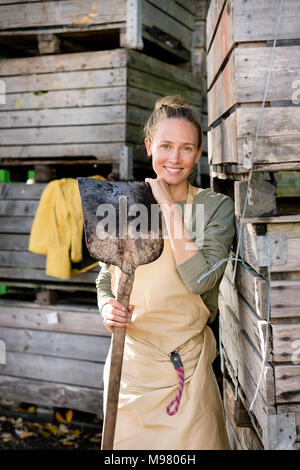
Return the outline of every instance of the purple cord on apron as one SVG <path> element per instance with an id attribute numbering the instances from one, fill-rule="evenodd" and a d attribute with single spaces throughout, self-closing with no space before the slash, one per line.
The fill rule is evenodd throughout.
<path id="1" fill-rule="evenodd" d="M 176 371 L 179 379 L 179 388 L 177 393 L 173 400 L 170 402 L 166 409 L 167 413 L 167 414 L 171 416 L 176 414 L 179 408 L 181 398 L 183 390 L 184 382 L 184 368 L 179 355 L 177 352 L 172 352 L 170 355 L 171 360 Z M 171 409 L 174 405 L 174 409 L 171 410 Z"/>

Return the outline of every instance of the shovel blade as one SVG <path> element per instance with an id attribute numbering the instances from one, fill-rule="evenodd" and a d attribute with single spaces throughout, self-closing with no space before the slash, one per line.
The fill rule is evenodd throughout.
<path id="1" fill-rule="evenodd" d="M 162 223 L 159 207 L 152 193 L 150 185 L 144 182 L 113 182 L 81 177 L 77 178 L 83 214 L 85 236 L 86 244 L 91 256 L 99 261 L 117 266 L 126 274 L 132 275 L 137 266 L 155 261 L 161 254 L 163 250 Z"/>

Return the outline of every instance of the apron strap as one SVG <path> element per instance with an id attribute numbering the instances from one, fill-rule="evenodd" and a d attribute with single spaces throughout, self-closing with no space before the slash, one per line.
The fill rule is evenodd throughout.
<path id="1" fill-rule="evenodd" d="M 185 206 L 184 217 L 184 223 L 186 228 L 188 229 L 190 224 L 192 214 L 192 210 L 193 194 L 193 187 L 189 182 L 188 194 Z"/>

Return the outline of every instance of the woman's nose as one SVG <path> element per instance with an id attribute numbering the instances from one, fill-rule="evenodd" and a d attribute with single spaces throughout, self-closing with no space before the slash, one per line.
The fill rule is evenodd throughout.
<path id="1" fill-rule="evenodd" d="M 169 159 L 170 163 L 178 163 L 180 160 L 180 150 L 178 149 L 173 149 L 170 155 L 169 154 Z"/>

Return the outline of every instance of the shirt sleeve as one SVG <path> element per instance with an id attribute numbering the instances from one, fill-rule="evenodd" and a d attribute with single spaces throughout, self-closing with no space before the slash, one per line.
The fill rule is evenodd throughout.
<path id="1" fill-rule="evenodd" d="M 97 297 L 97 301 L 100 314 L 102 314 L 102 308 L 111 298 L 115 298 L 112 292 L 111 287 L 111 275 L 109 271 L 108 272 L 109 265 L 103 263 L 99 263 L 101 269 L 95 281 L 96 285 Z"/>
<path id="2" fill-rule="evenodd" d="M 235 233 L 234 214 L 234 205 L 233 201 L 230 197 L 225 196 L 212 214 L 207 223 L 204 230 L 204 236 L 197 234 L 194 241 L 200 250 L 189 259 L 177 266 L 178 271 L 182 279 L 186 286 L 192 293 L 201 295 L 211 289 L 217 284 L 225 270 L 226 261 L 213 272 L 204 278 L 201 282 L 197 283 L 197 280 L 204 275 L 219 261 L 228 257 Z"/>

